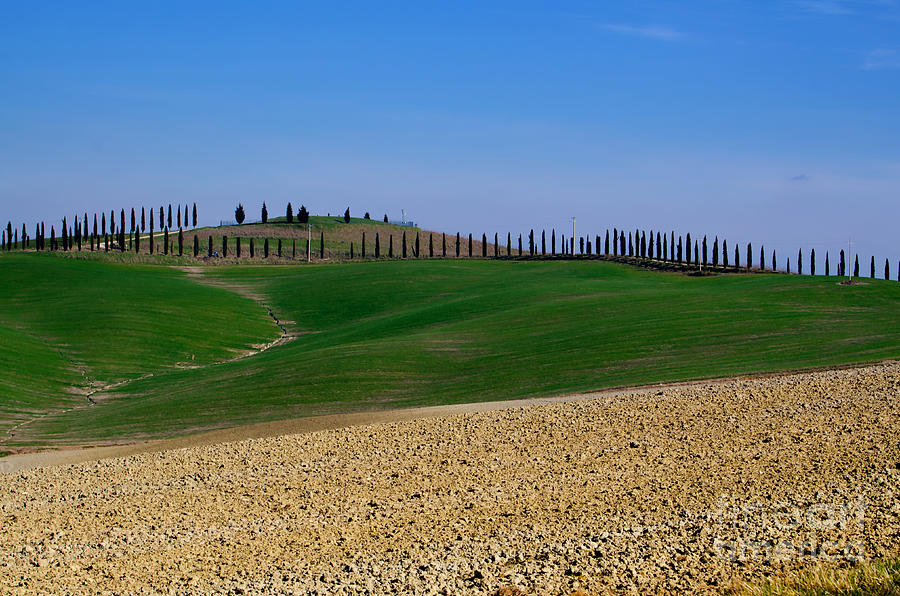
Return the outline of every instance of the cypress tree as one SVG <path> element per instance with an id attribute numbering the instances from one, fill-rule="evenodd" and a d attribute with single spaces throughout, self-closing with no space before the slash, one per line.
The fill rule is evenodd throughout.
<path id="1" fill-rule="evenodd" d="M 263 255 L 265 259 L 268 259 L 269 255 L 269 240 L 267 236 L 265 239 L 264 237 L 264 255 Z"/>
<path id="2" fill-rule="evenodd" d="M 254 239 L 252 236 L 249 240 L 249 251 L 250 257 L 251 259 L 255 257 L 255 246 Z"/>
<path id="3" fill-rule="evenodd" d="M 752 243 L 748 243 L 747 246 L 746 261 L 747 259 L 747 268 L 748 270 L 752 268 Z"/>
<path id="4" fill-rule="evenodd" d="M 152 254 L 154 253 L 154 232 L 152 228 L 152 226 L 149 233 L 149 253 Z"/>
<path id="5" fill-rule="evenodd" d="M 487 255 L 487 239 L 485 234 L 483 232 L 482 245 L 482 256 L 484 259 Z"/>
<path id="6" fill-rule="evenodd" d="M 723 266 L 724 268 L 728 268 L 729 262 L 728 264 L 728 259 L 727 240 L 723 238 L 722 246 Z"/>
<path id="7" fill-rule="evenodd" d="M 534 232 L 532 228 L 529 233 L 529 248 L 530 256 L 534 256 L 535 249 L 534 236 Z"/>
<path id="8" fill-rule="evenodd" d="M 838 271 L 838 276 L 842 276 L 846 275 L 846 269 L 845 254 L 842 248 L 840 252 Z"/>
<path id="9" fill-rule="evenodd" d="M 459 258 L 460 254 L 460 234 L 461 233 L 457 232 L 456 237 L 455 249 L 456 257 Z"/>
<path id="10" fill-rule="evenodd" d="M 183 232 L 181 227 L 179 227 L 178 236 L 178 252 L 179 256 L 183 256 Z M 179 215 L 180 213 L 180 208 L 179 210 Z"/>
<path id="11" fill-rule="evenodd" d="M 522 256 L 523 251 L 522 246 L 522 237 L 520 233 L 518 236 L 518 256 Z"/>
<path id="12" fill-rule="evenodd" d="M 414 251 L 415 249 L 415 258 L 420 258 L 421 253 L 420 250 L 420 235 L 418 231 L 417 231 L 416 235 L 415 246 Z"/>
<path id="13" fill-rule="evenodd" d="M 870 278 L 873 279 L 875 278 L 875 263 L 874 254 L 871 258 L 870 269 Z"/>
<path id="14" fill-rule="evenodd" d="M 619 234 L 620 246 L 620 254 L 625 257 L 625 239 L 624 232 L 620 232 Z"/>
<path id="15" fill-rule="evenodd" d="M 99 240 L 98 227 L 97 216 L 95 212 L 93 220 L 92 243 L 92 250 L 94 250 L 94 244 L 96 241 L 99 249 Z M 42 237 L 44 236 L 43 231 L 43 223 L 42 226 Z"/>
<path id="16" fill-rule="evenodd" d="M 674 231 L 670 231 L 669 238 L 670 245 L 669 252 L 669 259 L 674 261 L 675 257 L 675 238 Z"/>
<path id="17" fill-rule="evenodd" d="M 199 255 L 199 240 L 198 236 L 194 233 L 193 242 L 193 255 L 196 259 Z"/>
<path id="18" fill-rule="evenodd" d="M 613 255 L 618 257 L 619 251 L 618 249 L 619 245 L 619 236 L 617 228 L 613 228 Z"/>
<path id="19" fill-rule="evenodd" d="M 375 257 L 376 259 L 380 258 L 380 239 L 379 234 L 380 233 L 376 232 L 375 245 Z"/>
<path id="20" fill-rule="evenodd" d="M 499 257 L 499 242 L 498 235 L 495 231 L 494 244 L 494 256 L 495 258 Z"/>
<path id="21" fill-rule="evenodd" d="M 407 244 L 406 231 L 404 230 L 402 234 L 402 242 L 401 255 L 403 259 L 407 259 Z M 470 244 L 470 249 L 471 247 L 471 242 Z"/>
<path id="22" fill-rule="evenodd" d="M 164 207 L 161 205 L 159 208 L 159 215 L 158 219 L 160 227 L 165 227 L 164 222 Z M 104 233 L 105 235 L 105 230 Z"/>
<path id="23" fill-rule="evenodd" d="M 760 270 L 765 270 L 765 253 L 764 244 L 760 249 Z"/>
<path id="24" fill-rule="evenodd" d="M 507 241 L 507 257 L 511 256 L 511 234 L 512 233 L 508 232 Z"/>
<path id="25" fill-rule="evenodd" d="M 182 224 L 182 216 L 180 203 L 177 207 L 177 219 L 176 221 L 179 227 L 180 228 Z"/>
<path id="26" fill-rule="evenodd" d="M 242 246 L 241 237 L 239 236 L 237 237 L 236 238 L 236 259 L 240 259 L 242 255 Z"/>
<path id="27" fill-rule="evenodd" d="M 579 253 L 583 254 L 584 252 L 585 245 L 584 244 L 584 237 L 579 237 Z"/>
<path id="28" fill-rule="evenodd" d="M 189 227 L 188 206 L 189 205 L 185 204 L 183 213 L 184 219 L 184 228 L 188 228 Z"/>
<path id="29" fill-rule="evenodd" d="M 56 239 L 55 230 L 53 226 L 51 226 L 51 251 L 55 251 L 56 249 Z M 8 241 L 6 244 L 8 250 L 9 246 Z"/>
<path id="30" fill-rule="evenodd" d="M 777 269 L 776 251 L 777 250 L 773 249 L 772 256 L 772 271 L 776 271 Z"/>
<path id="31" fill-rule="evenodd" d="M 261 222 L 266 225 L 268 217 L 267 207 L 265 202 L 264 200 L 261 210 Z"/>
<path id="32" fill-rule="evenodd" d="M 472 235 L 470 232 L 468 235 L 468 256 L 472 258 L 473 248 L 473 244 Z"/>
<path id="33" fill-rule="evenodd" d="M 172 228 L 172 207 L 170 203 L 168 206 L 167 228 Z"/>
<path id="34" fill-rule="evenodd" d="M 324 259 L 325 250 L 324 245 L 324 230 L 320 230 L 320 259 Z"/>
<path id="35" fill-rule="evenodd" d="M 854 272 L 854 277 L 859 277 L 859 271 L 860 273 L 858 254 L 855 255 Z"/>
<path id="36" fill-rule="evenodd" d="M 595 235 L 595 242 L 594 246 L 596 251 L 597 256 L 598 255 L 602 254 L 602 248 L 601 239 L 599 235 Z"/>
<path id="37" fill-rule="evenodd" d="M 566 239 L 565 234 L 561 234 L 561 254 L 565 256 L 566 255 L 568 254 L 568 245 Z"/>
<path id="38" fill-rule="evenodd" d="M 302 207 L 297 211 L 297 221 L 302 224 L 307 224 L 309 221 L 309 213 L 304 204 L 300 206 Z"/>
<path id="39" fill-rule="evenodd" d="M 442 233 L 442 257 L 446 257 L 446 237 L 445 233 Z"/>
<path id="40" fill-rule="evenodd" d="M 124 209 L 120 209 L 120 223 L 121 221 L 120 230 L 120 251 L 125 252 L 125 218 Z"/>
<path id="41" fill-rule="evenodd" d="M 429 258 L 433 258 L 434 254 L 433 240 L 433 236 L 430 232 L 429 235 Z M 495 236 L 495 252 L 496 250 L 496 234 Z"/>
<path id="42" fill-rule="evenodd" d="M 647 258 L 653 259 L 654 253 L 653 247 L 654 245 L 654 235 L 652 229 L 648 235 L 647 246 Z"/>
<path id="43" fill-rule="evenodd" d="M 168 255 L 169 253 L 169 229 L 167 226 L 164 231 L 164 255 Z"/>
<path id="44" fill-rule="evenodd" d="M 541 239 L 541 255 L 545 255 L 546 253 L 546 241 L 545 230 L 542 230 Z"/>
<path id="45" fill-rule="evenodd" d="M 885 258 L 884 271 L 884 277 L 885 281 L 890 279 L 889 268 L 889 260 Z"/>
<path id="46" fill-rule="evenodd" d="M 389 220 L 387 214 L 385 214 L 383 220 L 384 223 L 389 223 Z"/>
<path id="47" fill-rule="evenodd" d="M 278 240 L 277 250 L 277 254 L 280 259 L 282 256 L 282 240 L 280 237 Z"/>
<path id="48" fill-rule="evenodd" d="M 690 232 L 686 236 L 685 248 L 686 250 L 686 261 L 689 266 L 692 261 L 692 256 L 691 249 L 692 245 Z"/>
<path id="49" fill-rule="evenodd" d="M 209 235 L 208 238 L 208 258 L 212 258 L 213 254 L 213 240 L 211 235 Z"/>
<path id="50" fill-rule="evenodd" d="M 34 243 L 35 245 L 35 250 L 41 250 L 41 241 L 40 228 L 40 224 L 36 224 L 36 230 Z"/>
<path id="51" fill-rule="evenodd" d="M 815 249 L 811 249 L 810 260 L 810 275 L 815 276 L 816 274 L 816 264 Z"/>
<path id="52" fill-rule="evenodd" d="M 390 234 L 389 237 L 389 251 L 388 256 L 389 258 L 393 258 L 393 243 L 392 234 Z M 458 241 L 457 243 L 457 254 L 458 252 Z"/>
<path id="53" fill-rule="evenodd" d="M 604 249 L 604 253 L 605 255 L 609 255 L 610 243 L 610 236 L 609 231 L 607 228 L 605 235 Z"/>
<path id="54" fill-rule="evenodd" d="M 135 233 L 134 240 L 134 247 L 135 253 L 139 253 L 140 251 L 140 235 L 137 233 Z"/>
<path id="55" fill-rule="evenodd" d="M 193 203 L 192 212 L 192 227 L 195 228 L 197 227 L 197 207 L 196 203 Z"/>
<path id="56" fill-rule="evenodd" d="M 66 218 L 64 216 L 62 224 L 62 242 L 64 251 L 69 251 L 68 236 L 68 227 Z"/>
<path id="57" fill-rule="evenodd" d="M 661 236 L 659 232 L 657 232 L 656 237 L 656 260 L 665 260 L 666 247 L 665 242 L 665 235 Z"/>
<path id="58" fill-rule="evenodd" d="M 718 239 L 716 235 L 714 240 L 712 256 L 713 262 L 712 261 L 713 267 L 718 267 Z M 706 236 L 704 238 L 704 246 L 705 244 Z"/>
<path id="59" fill-rule="evenodd" d="M 293 222 L 293 210 L 291 202 L 288 202 L 286 208 L 286 220 L 288 224 L 292 224 Z"/>
<path id="60" fill-rule="evenodd" d="M 699 267 L 700 263 L 699 261 L 700 257 L 700 253 L 698 247 L 698 243 L 695 239 L 694 247 L 694 251 L 695 265 Z"/>
<path id="61" fill-rule="evenodd" d="M 708 263 L 707 242 L 707 238 L 704 234 L 702 241 L 702 262 L 705 267 Z"/>
<path id="62" fill-rule="evenodd" d="M 628 239 L 628 256 L 633 256 L 634 254 L 634 246 L 633 237 L 631 232 L 629 232 Z"/>
<path id="63" fill-rule="evenodd" d="M 353 260 L 354 258 L 354 245 L 352 241 L 351 240 L 350 247 L 350 259 Z"/>
<path id="64" fill-rule="evenodd" d="M 736 270 L 740 268 L 739 251 L 739 246 L 735 244 L 734 253 L 734 267 Z"/>
<path id="65" fill-rule="evenodd" d="M 786 273 L 790 274 L 791 272 L 790 262 L 789 257 L 786 262 Z"/>
<path id="66" fill-rule="evenodd" d="M 345 223 L 350 223 L 351 218 L 349 205 L 345 211 L 343 218 Z"/>

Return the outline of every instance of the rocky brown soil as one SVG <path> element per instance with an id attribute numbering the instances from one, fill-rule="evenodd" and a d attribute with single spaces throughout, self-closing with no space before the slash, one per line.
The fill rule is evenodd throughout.
<path id="1" fill-rule="evenodd" d="M 327 594 L 438 593 L 569 593 L 573 591 L 722 592 L 735 583 L 816 564 L 845 565 L 854 558 L 896 557 L 900 552 L 900 419 L 900 364 L 692 386 L 497 411 L 478 412 L 188 448 L 0 475 L 0 591 L 15 593 L 308 593 Z"/>

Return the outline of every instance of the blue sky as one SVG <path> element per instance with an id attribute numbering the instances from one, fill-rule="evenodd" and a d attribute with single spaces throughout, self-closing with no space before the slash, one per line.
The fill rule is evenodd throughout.
<path id="1" fill-rule="evenodd" d="M 398 217 L 401 208 L 424 227 L 446 232 L 526 232 L 530 227 L 567 229 L 576 215 L 580 234 L 601 233 L 606 227 L 647 228 L 725 236 L 730 242 L 764 244 L 795 260 L 797 248 L 838 251 L 851 236 L 865 263 L 875 253 L 880 271 L 887 256 L 895 278 L 900 256 L 896 231 L 900 212 L 900 3 L 890 0 L 806 0 L 770 2 L 712 0 L 687 3 L 644 1 L 621 3 L 571 2 L 221 2 L 0 3 L 0 219 L 53 221 L 68 213 L 164 203 L 198 203 L 206 224 L 230 218 L 239 200 L 254 214 L 264 199 L 275 213 L 288 201 L 317 213 L 351 211 Z"/>

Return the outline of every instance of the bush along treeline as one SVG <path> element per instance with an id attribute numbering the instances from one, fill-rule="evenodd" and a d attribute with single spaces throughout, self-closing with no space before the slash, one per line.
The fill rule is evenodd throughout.
<path id="1" fill-rule="evenodd" d="M 0 235 L 0 247 L 3 251 L 22 250 L 75 252 L 80 251 L 96 251 L 141 252 L 143 246 L 145 252 L 153 253 L 158 247 L 154 241 L 154 234 L 166 235 L 170 231 L 183 234 L 184 229 L 197 228 L 198 215 L 197 204 L 191 205 L 162 205 L 158 207 L 123 208 L 89 215 L 85 212 L 63 217 L 58 222 L 50 222 L 48 231 L 47 222 L 40 222 L 34 225 L 34 233 L 30 235 L 26 224 L 22 224 L 21 231 L 10 222 Z"/>

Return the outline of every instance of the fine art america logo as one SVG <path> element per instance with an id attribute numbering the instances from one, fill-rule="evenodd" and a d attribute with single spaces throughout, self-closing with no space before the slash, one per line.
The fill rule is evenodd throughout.
<path id="1" fill-rule="evenodd" d="M 866 503 L 860 493 L 850 501 L 824 498 L 821 494 L 813 499 L 772 503 L 744 502 L 727 495 L 721 496 L 714 517 L 717 525 L 713 548 L 719 557 L 729 561 L 782 562 L 798 560 L 835 561 L 839 560 L 854 561 L 866 558 L 862 537 L 865 521 Z"/>

